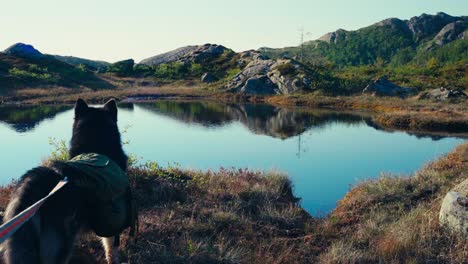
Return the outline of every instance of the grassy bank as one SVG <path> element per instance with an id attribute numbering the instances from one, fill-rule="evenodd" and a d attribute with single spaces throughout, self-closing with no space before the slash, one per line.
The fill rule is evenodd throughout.
<path id="1" fill-rule="evenodd" d="M 246 170 L 225 170 L 203 172 L 182 170 L 174 167 L 164 169 L 153 163 L 131 168 L 129 172 L 140 209 L 140 233 L 136 241 L 124 234 L 121 249 L 122 258 L 132 263 L 259 263 L 359 263 L 462 263 L 468 261 L 468 242 L 459 236 L 439 227 L 438 214 L 442 199 L 451 188 L 468 177 L 468 142 L 461 145 L 448 155 L 426 165 L 411 177 L 398 177 L 384 174 L 380 179 L 364 182 L 354 187 L 339 203 L 335 210 L 325 218 L 313 219 L 298 204 L 298 199 L 294 197 L 291 184 L 286 176 L 276 173 L 263 173 Z M 103 252 L 96 237 L 88 236 L 82 238 L 76 247 L 76 258 L 85 259 L 90 264 L 96 259 L 103 264 Z M 0 190 L 2 211 L 5 207 L 12 188 L 8 186 Z"/>

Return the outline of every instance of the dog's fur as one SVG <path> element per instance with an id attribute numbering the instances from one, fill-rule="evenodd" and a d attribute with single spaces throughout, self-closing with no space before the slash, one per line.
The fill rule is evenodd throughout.
<path id="1" fill-rule="evenodd" d="M 26 263 L 46 263 L 55 264 L 68 262 L 72 252 L 74 242 L 79 232 L 88 230 L 89 222 L 88 209 L 92 202 L 86 200 L 86 194 L 80 192 L 71 182 L 47 200 L 34 217 L 23 226 L 4 243 L 4 261 L 9 264 Z M 117 125 L 117 107 L 114 100 L 107 102 L 103 108 L 96 108 L 90 107 L 80 98 L 75 105 L 75 117 L 71 142 L 70 157 L 74 157 L 83 153 L 97 153 L 106 155 L 114 161 L 126 172 L 127 166 L 127 157 L 122 148 L 120 134 Z M 27 172 L 21 179 L 16 190 L 12 195 L 5 214 L 4 221 L 8 220 L 48 194 L 63 177 L 79 177 L 79 175 L 67 175 L 63 171 L 47 167 L 37 167 Z M 117 263 L 118 259 L 117 249 L 113 245 L 113 239 L 102 238 L 108 263 Z"/>

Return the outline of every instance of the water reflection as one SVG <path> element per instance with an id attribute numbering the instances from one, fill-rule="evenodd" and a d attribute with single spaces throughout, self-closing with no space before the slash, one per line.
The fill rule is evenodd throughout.
<path id="1" fill-rule="evenodd" d="M 42 122 L 47 119 L 52 119 L 58 114 L 72 108 L 71 106 L 2 106 L 0 109 L 0 121 L 6 124 L 17 132 L 22 133 L 27 132 L 33 129 Z"/>
<path id="2" fill-rule="evenodd" d="M 189 123 L 194 123 L 209 127 L 216 126 L 222 126 L 232 122 L 240 122 L 246 126 L 251 131 L 256 134 L 267 135 L 276 138 L 285 139 L 299 135 L 312 128 L 319 129 L 331 122 L 338 122 L 350 125 L 363 122 L 363 116 L 344 113 L 340 113 L 320 110 L 286 109 L 269 105 L 249 104 L 222 104 L 211 102 L 186 102 L 160 101 L 155 103 L 139 105 L 144 109 L 173 118 L 182 122 Z"/>
<path id="3" fill-rule="evenodd" d="M 250 131 L 256 134 L 270 136 L 275 138 L 286 139 L 300 135 L 309 130 L 317 131 L 329 124 L 335 122 L 350 125 L 358 125 L 362 123 L 377 130 L 391 131 L 375 123 L 371 115 L 367 113 L 353 113 L 325 110 L 297 108 L 286 108 L 263 104 L 224 104 L 208 101 L 193 101 L 189 102 L 173 101 L 159 101 L 152 103 L 137 104 L 150 113 L 166 116 L 184 123 L 197 124 L 206 127 L 220 127 L 235 122 L 239 122 L 246 126 Z M 45 120 L 54 118 L 57 114 L 72 109 L 72 106 L 54 105 L 44 106 L 0 106 L 0 123 L 4 123 L 17 132 L 22 133 L 32 130 Z M 433 140 L 439 140 L 451 136 L 450 134 L 421 132 L 406 132 L 419 138 L 429 137 Z M 119 103 L 119 108 L 125 111 L 133 111 L 136 104 L 128 102 Z M 461 138 L 465 135 L 457 135 Z"/>

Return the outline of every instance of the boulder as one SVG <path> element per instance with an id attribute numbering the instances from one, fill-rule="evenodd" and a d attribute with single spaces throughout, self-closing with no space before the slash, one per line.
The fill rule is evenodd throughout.
<path id="1" fill-rule="evenodd" d="M 227 90 L 233 92 L 238 92 L 246 94 L 290 94 L 305 89 L 310 89 L 311 84 L 310 69 L 303 65 L 292 59 L 280 59 L 274 60 L 259 56 L 253 59 L 244 69 L 230 80 L 226 86 Z M 267 86 L 263 88 L 261 86 L 262 83 Z M 254 90 L 258 88 L 258 92 Z"/>
<path id="2" fill-rule="evenodd" d="M 403 87 L 397 85 L 389 81 L 386 76 L 384 76 L 374 81 L 366 87 L 364 88 L 363 93 L 370 94 L 377 96 L 391 96 L 400 97 L 404 98 L 415 94 L 417 91 L 415 88 Z"/>
<path id="3" fill-rule="evenodd" d="M 245 85 L 248 80 L 255 77 L 266 76 L 266 75 L 270 69 L 271 65 L 273 65 L 274 61 L 268 59 L 264 60 L 263 58 L 257 58 L 250 62 L 244 69 L 229 80 L 226 86 L 227 90 L 233 92 L 240 92 Z"/>
<path id="4" fill-rule="evenodd" d="M 218 80 L 215 76 L 210 73 L 204 73 L 201 78 L 201 82 L 206 83 L 210 83 L 214 82 Z"/>
<path id="5" fill-rule="evenodd" d="M 280 93 L 278 91 L 278 86 L 275 85 L 268 77 L 263 75 L 264 76 L 253 77 L 248 79 L 245 84 L 241 89 L 240 92 L 244 94 L 261 95 L 268 95 Z"/>
<path id="6" fill-rule="evenodd" d="M 442 88 L 438 88 L 425 92 L 421 93 L 418 97 L 418 99 L 422 100 L 422 99 L 438 101 L 446 101 L 452 99 L 465 99 L 468 97 L 467 96 L 462 90 L 458 89 L 452 89 L 441 87 Z"/>
<path id="7" fill-rule="evenodd" d="M 447 194 L 444 199 L 440 210 L 439 219 L 440 225 L 445 227 L 454 232 L 458 233 L 464 237 L 468 239 L 468 178 L 464 181 Z"/>
<path id="8" fill-rule="evenodd" d="M 298 91 L 304 88 L 309 88 L 311 81 L 302 70 L 302 65 L 295 61 L 290 59 L 278 59 L 271 67 L 271 69 L 268 75 L 272 82 L 277 85 L 279 89 L 281 94 L 290 94 Z"/>

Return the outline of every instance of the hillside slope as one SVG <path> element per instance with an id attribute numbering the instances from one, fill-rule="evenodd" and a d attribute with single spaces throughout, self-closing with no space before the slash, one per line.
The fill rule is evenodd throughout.
<path id="1" fill-rule="evenodd" d="M 99 88 L 108 88 L 112 87 L 111 85 L 84 67 L 75 66 L 59 60 L 52 56 L 43 54 L 30 45 L 18 43 L 8 48 L 4 52 L 0 52 L 0 93 L 5 93 L 12 89 L 43 86 L 85 87 L 96 89 Z"/>
<path id="2" fill-rule="evenodd" d="M 316 64 L 332 63 L 343 66 L 352 65 L 363 65 L 383 62 L 395 65 L 403 65 L 411 62 L 422 63 L 427 62 L 430 58 L 434 58 L 441 62 L 468 61 L 468 17 L 464 16 L 460 17 L 451 16 L 444 13 L 438 13 L 434 15 L 423 14 L 407 20 L 401 20 L 397 18 L 390 18 L 361 29 L 354 31 L 347 31 L 342 29 L 328 33 L 316 40 L 305 43 L 303 49 L 303 60 Z M 301 47 L 290 47 L 281 49 L 261 48 L 260 51 L 269 56 L 275 58 L 284 56 L 302 58 Z"/>
<path id="3" fill-rule="evenodd" d="M 86 66 L 90 68 L 88 69 L 95 70 L 103 69 L 105 68 L 112 64 L 111 63 L 104 61 L 93 60 L 82 58 L 71 56 L 51 55 L 56 59 L 65 62 L 72 65 L 77 66 L 81 64 Z"/>

